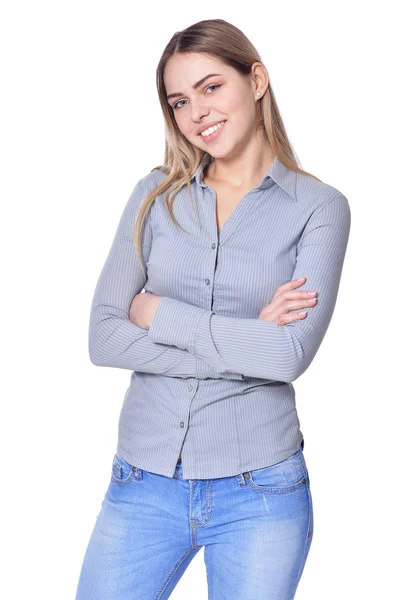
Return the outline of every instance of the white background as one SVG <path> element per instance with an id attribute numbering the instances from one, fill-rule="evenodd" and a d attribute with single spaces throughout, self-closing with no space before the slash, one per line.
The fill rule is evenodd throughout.
<path id="1" fill-rule="evenodd" d="M 350 200 L 352 226 L 336 309 L 324 342 L 308 371 L 294 383 L 314 504 L 314 537 L 296 600 L 317 600 L 393 598 L 397 592 L 397 546 L 398 532 L 397 389 L 398 354 L 397 345 L 398 173 L 397 64 L 394 60 L 396 30 L 392 2 L 225 2 L 146 3 L 73 0 L 66 2 L 14 2 L 0 8 L 1 80 L 1 152 L 2 390 L 1 449 L 3 489 L 1 496 L 2 576 L 0 595 L 8 600 L 37 597 L 43 600 L 73 600 L 87 542 L 109 481 L 111 462 L 116 447 L 118 418 L 131 373 L 126 370 L 95 367 L 89 360 L 87 343 L 89 312 L 94 289 L 124 207 L 137 180 L 163 161 L 164 127 L 155 84 L 155 70 L 162 51 L 174 33 L 202 19 L 222 18 L 241 28 L 258 49 L 270 77 L 288 134 L 304 169 L 340 190 Z M 172 595 L 175 600 L 208 597 L 202 549 L 192 562 Z"/>

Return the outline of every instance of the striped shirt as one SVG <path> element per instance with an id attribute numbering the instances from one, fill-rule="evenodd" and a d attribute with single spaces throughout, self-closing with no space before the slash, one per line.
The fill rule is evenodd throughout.
<path id="1" fill-rule="evenodd" d="M 156 168 L 137 182 L 126 204 L 95 290 L 90 314 L 89 355 L 95 365 L 129 369 L 132 373 L 119 416 L 117 454 L 136 467 L 172 478 L 181 452 L 184 479 L 201 479 L 225 477 L 272 465 L 285 459 L 298 450 L 303 439 L 296 408 L 293 382 L 309 367 L 324 337 L 334 311 L 350 229 L 351 214 L 347 198 L 333 186 L 288 169 L 276 158 L 261 183 L 242 198 L 219 232 L 216 219 L 216 192 L 202 181 L 203 168 L 213 157 L 206 152 L 191 181 L 193 197 L 199 219 L 195 215 L 186 184 L 178 193 L 173 204 L 173 211 L 183 230 L 175 225 L 169 215 L 163 194 L 157 196 L 145 220 L 142 241 L 146 278 L 142 273 L 133 247 L 133 232 L 136 215 L 143 200 L 167 175 Z M 298 289 L 318 291 L 317 304 L 308 308 L 306 317 L 283 326 L 258 318 L 261 309 L 271 301 L 279 285 L 304 276 L 308 280 Z M 140 328 L 129 320 L 129 310 L 133 297 L 143 290 L 161 297 L 149 330 Z"/>

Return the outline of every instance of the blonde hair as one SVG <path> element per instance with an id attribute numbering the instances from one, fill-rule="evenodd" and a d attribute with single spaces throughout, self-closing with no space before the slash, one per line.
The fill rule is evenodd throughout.
<path id="1" fill-rule="evenodd" d="M 164 80 L 164 70 L 169 59 L 176 54 L 192 52 L 205 54 L 218 58 L 225 64 L 234 68 L 243 75 L 249 75 L 253 62 L 262 62 L 259 53 L 240 29 L 222 19 L 211 19 L 198 22 L 174 34 L 164 50 L 156 70 L 156 82 L 160 102 L 165 121 L 167 135 L 165 141 L 164 164 L 150 170 L 159 170 L 167 175 L 157 187 L 152 190 L 141 204 L 134 227 L 134 248 L 144 275 L 145 271 L 141 251 L 141 239 L 145 218 L 157 196 L 165 192 L 165 200 L 171 218 L 178 227 L 182 228 L 174 216 L 172 206 L 176 195 L 183 186 L 187 184 L 191 201 L 195 210 L 190 181 L 204 156 L 205 152 L 191 144 L 179 130 L 174 117 L 173 109 L 168 103 Z M 263 127 L 273 152 L 280 162 L 293 171 L 319 179 L 299 167 L 300 163 L 289 141 L 277 104 L 269 78 L 267 90 L 259 101 Z"/>

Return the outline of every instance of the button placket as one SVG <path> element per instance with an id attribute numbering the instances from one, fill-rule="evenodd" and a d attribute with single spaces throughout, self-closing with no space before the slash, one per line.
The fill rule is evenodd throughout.
<path id="1" fill-rule="evenodd" d="M 186 389 L 188 393 L 191 393 L 191 402 L 196 392 L 198 385 L 198 380 L 196 380 L 194 386 L 191 382 L 186 385 Z M 188 421 L 189 419 L 190 407 L 184 419 L 179 422 L 179 425 L 181 429 L 185 429 L 184 436 L 187 434 L 188 426 Z M 181 452 L 183 451 L 180 451 L 179 459 L 181 459 Z M 183 438 L 182 442 L 185 439 Z"/>

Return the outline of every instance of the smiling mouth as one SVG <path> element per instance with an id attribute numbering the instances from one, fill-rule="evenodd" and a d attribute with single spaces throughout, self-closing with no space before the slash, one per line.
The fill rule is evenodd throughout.
<path id="1" fill-rule="evenodd" d="M 213 140 L 224 126 L 226 120 L 220 122 L 215 126 L 211 127 L 205 130 L 199 134 L 205 141 L 208 141 Z"/>

